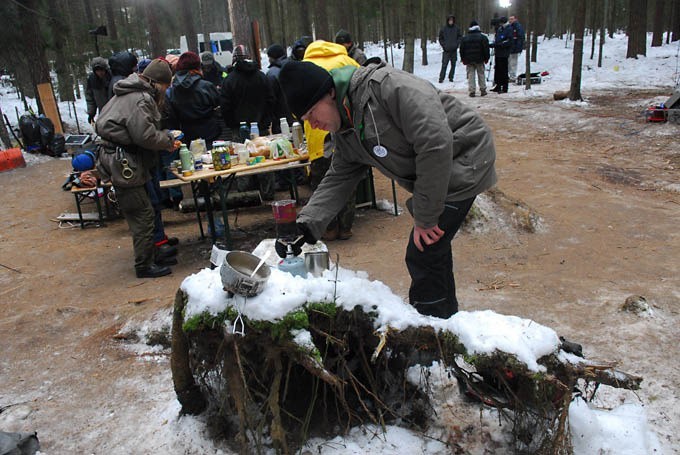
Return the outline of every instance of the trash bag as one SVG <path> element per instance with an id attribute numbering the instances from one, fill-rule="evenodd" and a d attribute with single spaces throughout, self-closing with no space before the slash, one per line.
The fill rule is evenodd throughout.
<path id="1" fill-rule="evenodd" d="M 59 157 L 66 152 L 65 142 L 65 138 L 63 134 L 55 134 L 50 146 L 51 155 L 54 156 Z"/>
<path id="2" fill-rule="evenodd" d="M 19 120 L 19 127 L 21 134 L 23 143 L 26 151 L 43 153 L 48 155 L 55 156 L 55 154 L 52 150 L 55 133 L 54 123 L 44 115 L 36 116 L 30 112 L 21 116 Z"/>

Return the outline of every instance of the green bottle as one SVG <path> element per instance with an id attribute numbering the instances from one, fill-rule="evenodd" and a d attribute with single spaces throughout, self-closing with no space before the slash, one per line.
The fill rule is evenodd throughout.
<path id="1" fill-rule="evenodd" d="M 193 155 L 190 151 L 183 143 L 180 148 L 179 154 L 182 166 L 182 172 L 183 176 L 189 176 L 193 174 L 194 166 L 194 159 Z"/>

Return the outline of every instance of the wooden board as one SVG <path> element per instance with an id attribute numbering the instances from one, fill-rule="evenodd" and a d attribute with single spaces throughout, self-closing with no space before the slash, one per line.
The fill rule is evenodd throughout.
<path id="1" fill-rule="evenodd" d="M 56 133 L 63 134 L 63 128 L 60 115 L 52 87 L 51 83 L 37 84 L 38 94 L 46 116 L 53 122 Z"/>

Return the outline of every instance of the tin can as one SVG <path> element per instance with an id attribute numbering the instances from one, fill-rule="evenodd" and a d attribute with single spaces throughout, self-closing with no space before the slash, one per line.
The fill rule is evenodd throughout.
<path id="1" fill-rule="evenodd" d="M 302 125 L 298 122 L 294 122 L 292 128 L 292 134 L 294 147 L 299 150 L 302 147 L 304 139 L 303 130 Z"/>

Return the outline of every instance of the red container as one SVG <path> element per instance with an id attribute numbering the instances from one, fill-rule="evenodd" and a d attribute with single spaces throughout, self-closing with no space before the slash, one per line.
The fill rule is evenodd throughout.
<path id="1" fill-rule="evenodd" d="M 273 215 L 277 224 L 295 222 L 296 218 L 296 201 L 291 199 L 287 200 L 276 201 L 272 202 Z"/>
<path id="2" fill-rule="evenodd" d="M 7 171 L 19 167 L 26 167 L 26 163 L 20 148 L 16 148 L 9 149 L 0 151 L 0 172 Z"/>

